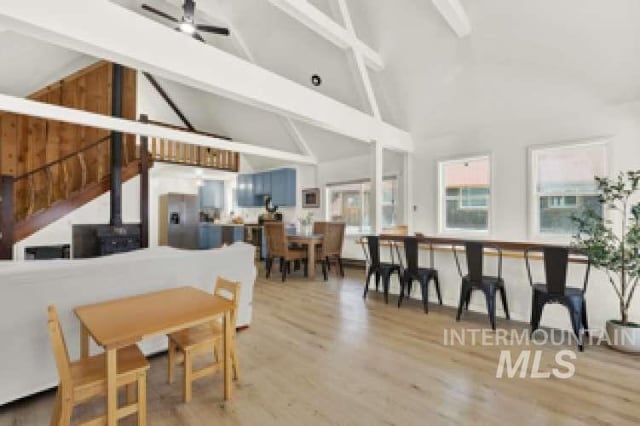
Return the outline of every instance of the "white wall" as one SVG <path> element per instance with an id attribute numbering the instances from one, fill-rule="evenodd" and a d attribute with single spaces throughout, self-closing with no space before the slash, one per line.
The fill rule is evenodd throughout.
<path id="1" fill-rule="evenodd" d="M 528 147 L 577 140 L 587 140 L 604 136 L 610 138 L 611 157 L 610 172 L 640 168 L 640 103 L 636 102 L 590 111 L 578 111 L 574 114 L 561 116 L 551 120 L 524 121 L 492 126 L 451 134 L 428 140 L 420 141 L 414 154 L 414 203 L 418 206 L 413 218 L 415 230 L 430 235 L 437 234 L 437 163 L 440 159 L 484 153 L 491 154 L 494 177 L 492 190 L 494 224 L 490 238 L 501 240 L 523 241 L 528 239 Z M 530 293 L 524 262 L 519 259 L 505 259 L 504 274 L 513 318 L 528 322 L 530 314 Z M 591 278 L 587 293 L 590 327 L 603 327 L 606 320 L 618 316 L 617 299 L 603 273 L 595 272 Z M 459 279 L 450 252 L 437 255 L 437 265 L 441 273 L 445 303 L 455 307 L 459 293 Z M 543 324 L 563 328 L 569 327 L 568 315 L 563 307 L 551 306 L 545 309 Z M 582 269 L 576 265 L 571 285 L 580 285 Z M 640 304 L 637 299 L 632 306 L 631 316 L 636 320 L 640 320 Z M 484 301 L 479 296 L 474 305 L 480 312 L 486 312 Z"/>

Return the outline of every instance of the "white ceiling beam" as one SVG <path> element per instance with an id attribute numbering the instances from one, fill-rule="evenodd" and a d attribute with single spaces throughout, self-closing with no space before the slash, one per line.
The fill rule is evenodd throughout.
<path id="1" fill-rule="evenodd" d="M 108 116 L 71 108 L 44 103 L 4 94 L 0 94 L 0 111 L 8 112 L 70 123 L 97 128 L 142 136 L 152 137 L 195 145 L 238 152 L 244 154 L 270 158 L 303 164 L 316 164 L 315 160 L 309 156 L 272 149 L 245 143 L 198 134 L 157 125 Z"/>
<path id="2" fill-rule="evenodd" d="M 331 18 L 311 4 L 306 0 L 269 0 L 272 4 L 334 44 L 344 49 L 353 49 L 361 53 L 366 64 L 376 71 L 381 71 L 384 67 L 384 62 L 381 56 L 374 50 L 357 38 L 355 34 L 342 27 Z"/>
<path id="3" fill-rule="evenodd" d="M 88 8 L 85 0 L 56 0 L 56 8 L 51 8 L 48 0 L 34 0 L 18 2 L 14 0 L 0 0 L 0 24 L 26 35 L 73 50 L 112 61 L 196 88 L 314 125 L 369 144 L 372 140 L 380 140 L 388 150 L 413 151 L 413 142 L 409 133 L 374 118 L 358 110 L 214 47 L 199 42 L 145 17 L 106 0 L 93 0 Z"/>
<path id="4" fill-rule="evenodd" d="M 373 115 L 376 119 L 381 120 L 381 114 L 367 67 L 366 67 L 363 55 L 361 51 L 354 48 L 352 52 L 354 56 L 354 70 L 357 77 L 360 81 L 363 93 L 367 103 Z M 346 29 L 353 37 L 356 37 L 355 28 L 348 8 L 345 0 L 336 0 L 337 4 L 338 12 L 344 21 Z"/>
<path id="5" fill-rule="evenodd" d="M 462 5 L 459 0 L 432 0 L 434 5 L 458 37 L 462 38 L 468 36 L 471 32 L 471 23 Z"/>
<path id="6" fill-rule="evenodd" d="M 255 57 L 242 35 L 234 24 L 227 19 L 222 19 L 215 9 L 210 9 L 212 3 L 204 3 L 199 6 L 200 13 L 205 15 L 205 20 L 211 21 L 215 19 L 217 25 L 224 26 L 229 28 L 231 41 L 235 47 L 246 59 L 252 63 L 257 64 Z M 317 161 L 317 157 L 310 147 L 308 143 L 295 122 L 290 117 L 282 117 L 286 129 L 296 145 L 301 152 Z M 216 14 L 214 19 L 213 14 Z"/>

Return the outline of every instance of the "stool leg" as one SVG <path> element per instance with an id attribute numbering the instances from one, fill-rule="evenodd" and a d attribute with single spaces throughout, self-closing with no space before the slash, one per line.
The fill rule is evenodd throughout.
<path id="1" fill-rule="evenodd" d="M 56 398 L 52 415 L 51 419 L 50 426 L 58 426 L 60 422 L 61 406 L 62 402 L 61 389 L 61 384 L 59 384 L 56 393 Z"/>
<path id="2" fill-rule="evenodd" d="M 192 397 L 192 355 L 189 350 L 185 350 L 184 353 L 184 402 L 187 403 L 191 401 Z"/>
<path id="3" fill-rule="evenodd" d="M 175 371 L 176 355 L 176 347 L 175 342 L 169 339 L 168 362 L 168 383 L 170 384 L 174 382 Z"/>
<path id="4" fill-rule="evenodd" d="M 70 395 L 62 395 L 61 406 L 60 416 L 60 420 L 59 425 L 62 426 L 71 426 L 71 420 L 73 409 L 73 401 Z"/>
<path id="5" fill-rule="evenodd" d="M 146 384 L 146 373 L 141 373 L 138 375 L 137 386 L 138 424 L 138 426 L 146 426 L 147 422 L 147 407 Z"/>

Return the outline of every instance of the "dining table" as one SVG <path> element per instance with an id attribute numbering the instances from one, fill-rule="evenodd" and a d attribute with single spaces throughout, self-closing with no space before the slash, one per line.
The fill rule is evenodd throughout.
<path id="1" fill-rule="evenodd" d="M 81 358 L 89 357 L 89 338 L 105 349 L 107 392 L 106 396 L 107 416 L 107 426 L 115 426 L 120 418 L 128 414 L 118 409 L 117 400 L 117 350 L 135 344 L 148 337 L 162 335 L 208 323 L 222 317 L 224 318 L 223 327 L 224 333 L 223 386 L 224 400 L 231 400 L 231 360 L 230 356 L 231 332 L 231 314 L 234 304 L 226 298 L 214 295 L 203 290 L 188 286 L 174 288 L 77 307 L 74 311 L 81 324 L 80 341 Z"/>
<path id="2" fill-rule="evenodd" d="M 308 280 L 314 280 L 315 278 L 316 248 L 322 244 L 324 238 L 323 234 L 319 234 L 299 232 L 291 232 L 287 233 L 287 243 L 294 243 L 299 245 L 306 246 L 307 250 L 308 272 Z"/>

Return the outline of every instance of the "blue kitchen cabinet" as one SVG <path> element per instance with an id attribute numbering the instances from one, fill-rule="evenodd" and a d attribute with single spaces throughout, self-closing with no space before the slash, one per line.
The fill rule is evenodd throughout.
<path id="1" fill-rule="evenodd" d="M 221 247 L 222 243 L 222 228 L 219 226 L 208 224 L 200 224 L 199 229 L 199 249 L 208 249 L 217 248 Z"/>
<path id="2" fill-rule="evenodd" d="M 285 168 L 272 171 L 272 204 L 282 207 L 296 207 L 296 169 Z"/>
<path id="3" fill-rule="evenodd" d="M 254 175 L 254 195 L 260 198 L 266 195 L 270 195 L 272 190 L 272 172 L 262 172 Z"/>
<path id="4" fill-rule="evenodd" d="M 200 209 L 224 209 L 224 181 L 212 181 L 206 180 L 199 189 Z"/>
<path id="5" fill-rule="evenodd" d="M 284 168 L 265 172 L 250 174 L 241 174 L 237 176 L 237 201 L 238 207 L 262 207 L 264 204 L 264 196 L 271 195 L 273 204 L 282 207 L 296 207 L 296 201 L 297 189 L 296 182 L 296 170 L 292 168 Z"/>
<path id="6" fill-rule="evenodd" d="M 233 242 L 240 242 L 244 241 L 245 237 L 245 231 L 244 226 L 235 226 L 233 230 Z"/>
<path id="7" fill-rule="evenodd" d="M 250 174 L 241 174 L 237 176 L 237 203 L 239 207 L 255 207 L 254 184 L 254 175 Z"/>

